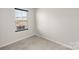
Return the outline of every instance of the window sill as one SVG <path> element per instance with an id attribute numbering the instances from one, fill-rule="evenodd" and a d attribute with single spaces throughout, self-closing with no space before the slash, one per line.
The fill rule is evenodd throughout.
<path id="1" fill-rule="evenodd" d="M 22 30 L 17 30 L 14 32 L 19 32 L 24 31 L 29 29 L 24 29 Z"/>

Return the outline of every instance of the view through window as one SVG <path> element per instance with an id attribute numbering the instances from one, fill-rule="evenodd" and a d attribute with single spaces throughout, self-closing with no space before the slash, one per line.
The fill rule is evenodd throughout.
<path id="1" fill-rule="evenodd" d="M 16 21 L 16 32 L 21 31 L 28 30 L 28 25 L 27 14 L 28 10 L 21 9 L 19 8 L 15 8 Z"/>

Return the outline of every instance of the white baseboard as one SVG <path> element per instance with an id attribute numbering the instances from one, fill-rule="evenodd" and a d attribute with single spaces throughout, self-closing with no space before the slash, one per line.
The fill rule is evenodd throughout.
<path id="1" fill-rule="evenodd" d="M 38 36 L 46 39 L 54 42 L 66 47 L 70 48 L 72 50 L 76 50 L 76 48 L 74 48 L 71 46 L 64 43 L 60 42 L 56 40 L 52 40 L 51 38 L 38 34 L 35 34 Z"/>
<path id="2" fill-rule="evenodd" d="M 0 48 L 11 44 L 19 41 L 23 39 L 28 38 L 35 35 L 36 34 L 31 34 L 33 35 L 29 35 L 25 37 L 23 37 L 14 41 L 10 42 L 0 46 Z"/>

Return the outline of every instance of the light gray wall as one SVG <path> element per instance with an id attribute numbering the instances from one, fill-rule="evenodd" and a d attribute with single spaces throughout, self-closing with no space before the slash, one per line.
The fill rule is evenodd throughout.
<path id="1" fill-rule="evenodd" d="M 39 8 L 41 9 L 37 9 L 36 14 L 37 29 L 37 34 L 40 34 L 41 36 L 49 38 L 49 40 L 53 40 L 56 41 L 61 42 L 61 43 L 71 47 L 74 49 L 79 49 L 79 9 L 69 9 L 65 8 L 61 9 L 60 7 L 60 9 L 48 8 Z"/>
<path id="2" fill-rule="evenodd" d="M 29 22 L 28 20 L 29 26 L 29 30 L 19 32 L 15 32 L 16 28 L 15 23 L 15 12 L 13 8 L 0 8 L 0 47 L 8 44 L 19 40 L 20 39 L 26 38 L 30 36 L 35 34 L 35 28 L 34 24 L 36 24 L 34 22 L 35 18 L 34 20 L 35 16 L 35 14 L 34 11 L 35 13 L 34 9 L 30 8 L 27 8 L 27 10 L 29 10 L 28 14 L 28 18 Z"/>

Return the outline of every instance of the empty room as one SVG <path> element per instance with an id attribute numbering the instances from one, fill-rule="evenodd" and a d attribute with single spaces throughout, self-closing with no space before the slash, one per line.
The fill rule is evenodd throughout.
<path id="1" fill-rule="evenodd" d="M 79 48 L 79 8 L 0 8 L 0 50 L 78 50 Z"/>

